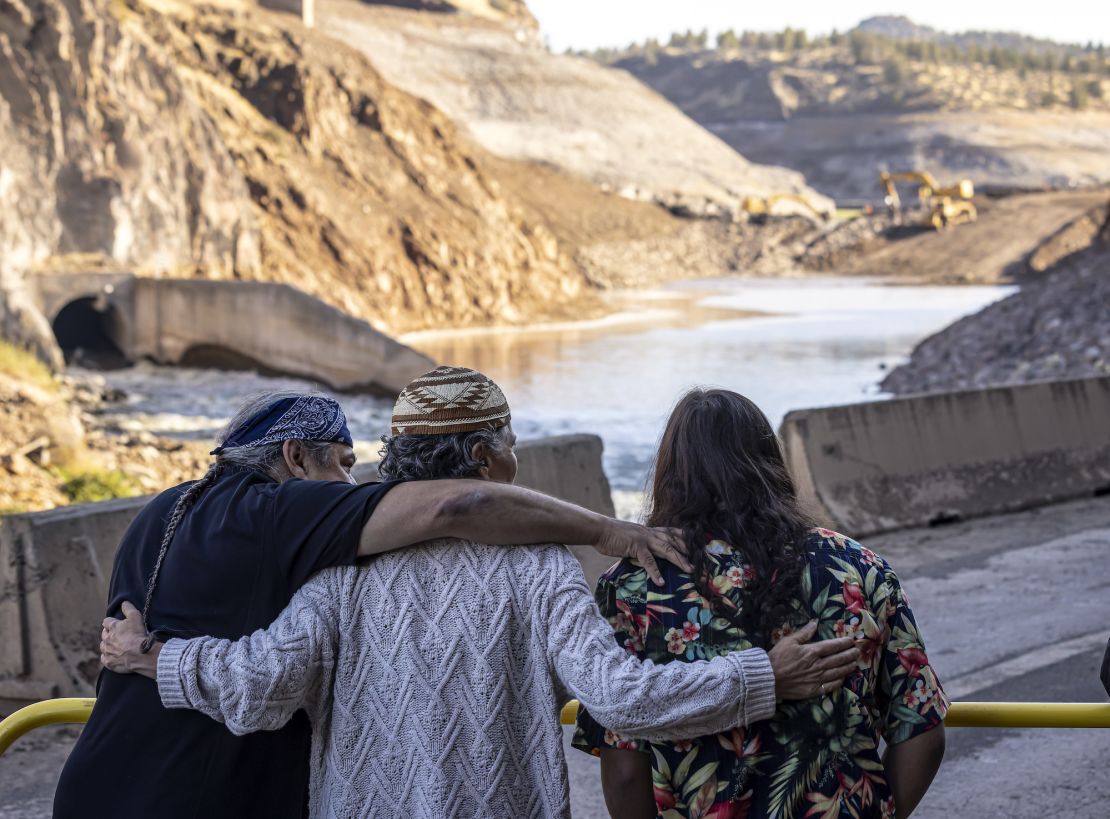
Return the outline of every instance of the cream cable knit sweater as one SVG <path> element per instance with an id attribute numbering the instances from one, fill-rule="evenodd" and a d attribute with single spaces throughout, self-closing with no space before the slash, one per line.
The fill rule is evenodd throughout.
<path id="1" fill-rule="evenodd" d="M 312 817 L 569 817 L 568 782 L 558 715 L 564 701 L 576 696 L 599 722 L 622 734 L 660 740 L 707 734 L 771 717 L 775 708 L 774 681 L 767 654 L 756 648 L 704 663 L 643 664 L 619 646 L 593 599 L 577 561 L 565 547 L 494 547 L 454 541 L 376 557 L 369 565 L 322 571 L 300 590 L 274 624 L 236 642 L 211 638 L 168 641 L 158 661 L 158 687 L 166 708 L 193 708 L 223 722 L 236 734 L 279 728 L 300 708 L 313 720 L 311 811 Z"/>

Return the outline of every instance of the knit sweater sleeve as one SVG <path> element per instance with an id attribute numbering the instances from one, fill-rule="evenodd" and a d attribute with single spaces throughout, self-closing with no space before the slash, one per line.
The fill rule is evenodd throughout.
<path id="1" fill-rule="evenodd" d="M 328 570 L 315 576 L 298 591 L 274 623 L 236 641 L 207 637 L 186 640 L 172 639 L 165 644 L 158 659 L 157 680 L 160 697 L 166 708 L 191 708 L 225 724 L 234 735 L 282 728 L 298 709 L 305 709 L 311 718 L 319 714 L 329 696 L 337 649 L 339 603 L 338 578 L 340 570 Z"/>
<path id="2" fill-rule="evenodd" d="M 717 733 L 772 717 L 776 706 L 774 678 L 767 653 L 759 648 L 737 652 L 705 662 L 654 664 L 649 660 L 641 661 L 616 643 L 610 623 L 602 616 L 588 588 L 578 562 L 567 552 L 559 567 L 549 603 L 547 638 L 548 650 L 556 675 L 598 723 L 624 736 L 665 741 Z"/>

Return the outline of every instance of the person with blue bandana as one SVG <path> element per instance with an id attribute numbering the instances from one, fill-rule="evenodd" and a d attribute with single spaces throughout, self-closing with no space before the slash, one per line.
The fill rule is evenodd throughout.
<path id="1" fill-rule="evenodd" d="M 684 564 L 668 533 L 614 520 L 526 489 L 484 480 L 395 481 L 357 485 L 351 475 L 356 455 L 343 411 L 333 399 L 314 393 L 273 392 L 250 399 L 220 436 L 211 467 L 201 479 L 162 492 L 141 511 L 120 542 L 110 583 L 107 616 L 121 618 L 124 601 L 143 600 L 142 618 L 154 641 L 212 635 L 233 640 L 270 625 L 305 581 L 318 571 L 421 542 L 451 536 L 496 544 L 583 543 L 614 557 L 639 557 L 659 579 L 655 556 Z M 156 685 L 144 677 L 103 670 L 97 684 L 97 705 L 65 765 L 55 794 L 55 819 L 78 817 L 217 819 L 236 817 L 300 818 L 307 807 L 310 726 L 302 711 L 280 730 L 237 736 L 199 712 L 163 708 Z M 472 412 L 499 398 L 479 390 L 460 398 Z"/>

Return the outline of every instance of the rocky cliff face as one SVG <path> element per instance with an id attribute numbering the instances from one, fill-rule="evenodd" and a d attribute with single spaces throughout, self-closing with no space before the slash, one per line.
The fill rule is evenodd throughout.
<path id="1" fill-rule="evenodd" d="M 0 209 L 0 288 L 5 292 L 4 335 L 44 349 L 51 343 L 40 318 L 33 317 L 21 286 L 22 273 L 48 255 L 76 252 L 102 254 L 129 265 L 164 272 L 201 267 L 224 274 L 257 272 L 259 261 L 259 236 L 245 183 L 209 118 L 193 102 L 171 64 L 152 52 L 110 11 L 123 5 L 89 0 L 0 0 Z"/>
<path id="2" fill-rule="evenodd" d="M 573 269 L 546 228 L 526 220 L 487 167 L 485 154 L 457 132 L 453 124 L 436 109 L 390 86 L 360 54 L 316 33 L 286 27 L 280 16 L 249 17 L 241 23 L 215 10 L 148 18 L 147 30 L 191 76 L 194 94 L 212 117 L 246 179 L 263 236 L 262 278 L 295 284 L 360 316 L 373 318 L 393 329 L 519 321 L 558 310 L 583 294 L 584 277 Z"/>
<path id="3" fill-rule="evenodd" d="M 17 301 L 23 272 L 58 254 L 95 253 L 145 274 L 253 278 L 289 283 L 389 329 L 520 321 L 524 315 L 558 312 L 581 295 L 584 281 L 544 227 L 526 221 L 485 167 L 485 157 L 436 109 L 388 85 L 360 54 L 301 26 L 295 17 L 253 9 L 158 0 L 0 0 L 0 249 L 8 304 Z"/>

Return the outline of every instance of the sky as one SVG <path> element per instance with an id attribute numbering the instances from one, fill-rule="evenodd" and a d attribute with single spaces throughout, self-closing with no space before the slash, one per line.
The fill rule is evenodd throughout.
<path id="1" fill-rule="evenodd" d="M 788 26 L 805 29 L 811 34 L 847 30 L 866 17 L 887 14 L 906 15 L 916 22 L 946 31 L 983 30 L 1006 30 L 1067 42 L 1110 42 L 1110 4 L 1104 5 L 1105 0 L 1058 0 L 1031 2 L 1027 0 L 919 0 L 915 2 L 869 2 L 865 0 L 793 0 L 767 3 L 756 0 L 526 0 L 552 49 L 559 51 L 623 45 L 653 37 L 665 40 L 672 31 L 708 28 L 711 34 L 724 29 L 780 30 Z"/>

